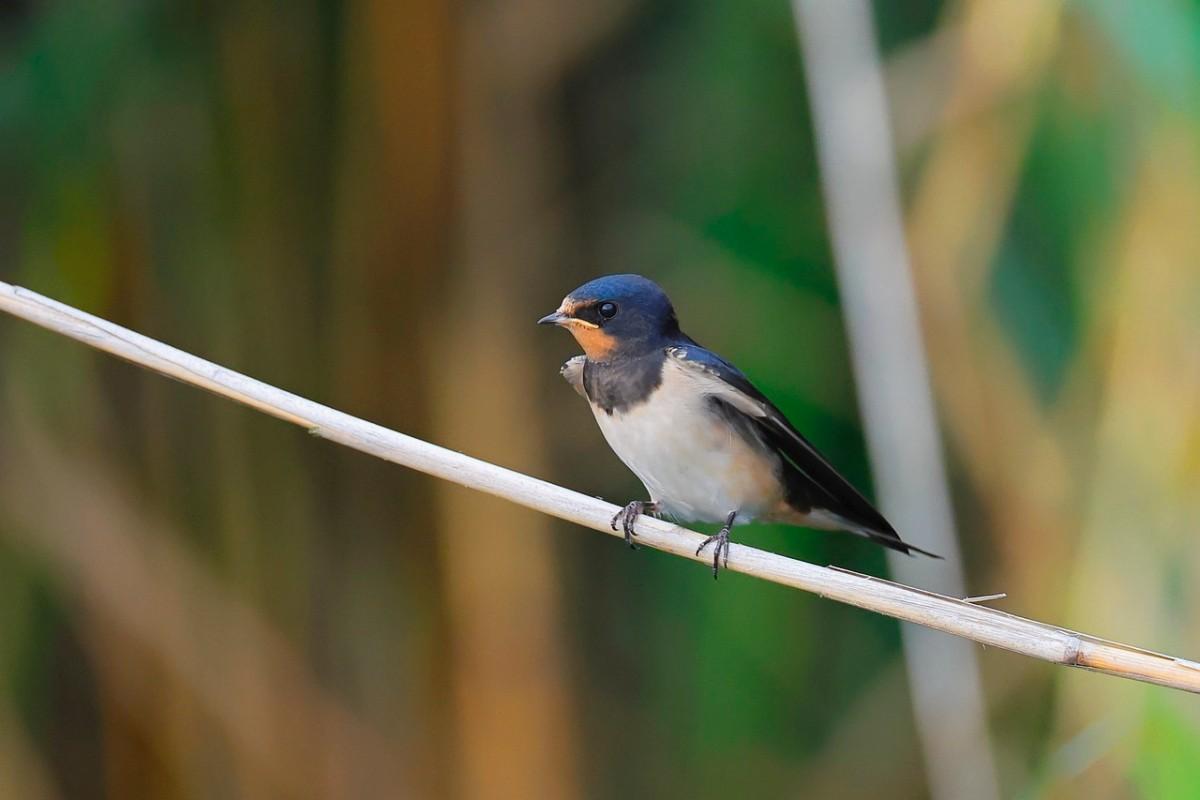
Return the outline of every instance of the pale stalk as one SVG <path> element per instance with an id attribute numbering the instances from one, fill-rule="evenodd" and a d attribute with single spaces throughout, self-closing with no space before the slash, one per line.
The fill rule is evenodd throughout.
<path id="1" fill-rule="evenodd" d="M 417 439 L 303 398 L 169 346 L 25 289 L 0 282 L 0 310 L 187 384 L 201 388 L 307 429 L 311 434 L 375 456 L 620 538 L 608 524 L 619 508 L 605 501 Z M 813 593 L 826 598 L 1037 659 L 1200 693 L 1200 664 L 1030 620 L 956 598 L 834 568 L 819 566 L 733 543 L 727 569 Z M 660 520 L 643 517 L 637 523 L 640 544 L 708 565 L 712 555 L 695 553 L 703 535 Z"/>

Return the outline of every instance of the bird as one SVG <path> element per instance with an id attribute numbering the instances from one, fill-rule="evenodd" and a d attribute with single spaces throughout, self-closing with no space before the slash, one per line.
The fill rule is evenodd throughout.
<path id="1" fill-rule="evenodd" d="M 626 543 L 634 549 L 635 523 L 640 515 L 668 517 L 678 522 L 720 523 L 720 530 L 700 543 L 696 555 L 713 545 L 712 575 L 728 564 L 732 527 L 758 521 L 850 532 L 907 555 L 941 557 L 904 541 L 890 524 L 747 377 L 731 363 L 682 332 L 673 304 L 658 283 L 636 274 L 616 274 L 594 278 L 569 293 L 555 311 L 538 320 L 538 324 L 566 328 L 584 352 L 567 360 L 560 370 L 563 377 L 588 403 L 607 444 L 644 485 L 651 499 L 630 501 L 611 520 L 611 529 L 623 532 Z"/>

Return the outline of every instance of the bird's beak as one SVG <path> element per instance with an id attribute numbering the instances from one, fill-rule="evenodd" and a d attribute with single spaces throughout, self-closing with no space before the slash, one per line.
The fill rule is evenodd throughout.
<path id="1" fill-rule="evenodd" d="M 556 311 L 543 317 L 538 320 L 537 324 L 542 325 L 561 325 L 572 319 L 569 315 L 557 309 Z"/>

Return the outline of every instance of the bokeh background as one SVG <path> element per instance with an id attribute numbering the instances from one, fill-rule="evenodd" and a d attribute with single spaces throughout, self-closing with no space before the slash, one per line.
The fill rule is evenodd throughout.
<path id="1" fill-rule="evenodd" d="M 795 19 L 785 0 L 733 3 L 672 0 L 306 0 L 241 2 L 10 0 L 0 3 L 0 276 L 295 392 L 424 438 L 622 503 L 643 491 L 605 446 L 585 407 L 556 375 L 574 344 L 531 323 L 581 281 L 603 272 L 640 271 L 668 288 L 691 335 L 736 361 L 859 486 L 871 487 Z M 0 319 L 0 796 L 8 798 L 413 797 L 934 797 L 921 742 L 896 622 L 776 586 L 642 550 L 318 441 L 285 424 L 162 379 L 15 320 Z M 1200 657 L 1200 3 L 1187 1 L 909 0 L 872 3 L 912 269 L 971 593 L 1009 592 L 1000 608 L 1154 649 Z M 975 648 L 988 720 L 979 747 L 995 762 L 996 784 L 979 775 L 979 797 L 1200 797 L 1200 706 L 1186 695 Z M 884 554 L 852 537 L 764 527 L 740 530 L 741 541 L 807 560 L 887 575 Z"/>

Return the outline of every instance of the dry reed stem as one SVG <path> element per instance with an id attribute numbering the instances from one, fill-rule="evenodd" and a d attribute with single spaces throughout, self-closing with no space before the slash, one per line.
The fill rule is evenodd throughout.
<path id="1" fill-rule="evenodd" d="M 391 430 L 297 396 L 176 349 L 36 293 L 0 282 L 0 310 L 190 385 L 196 386 L 306 428 L 311 434 L 617 537 L 608 524 L 618 507 L 600 500 Z M 1033 658 L 1193 692 L 1200 693 L 1200 664 L 1063 629 L 950 597 L 851 572 L 806 563 L 734 543 L 729 554 L 729 569 Z M 702 535 L 660 520 L 645 517 L 638 519 L 639 543 L 706 564 L 709 557 L 695 555 Z"/>

